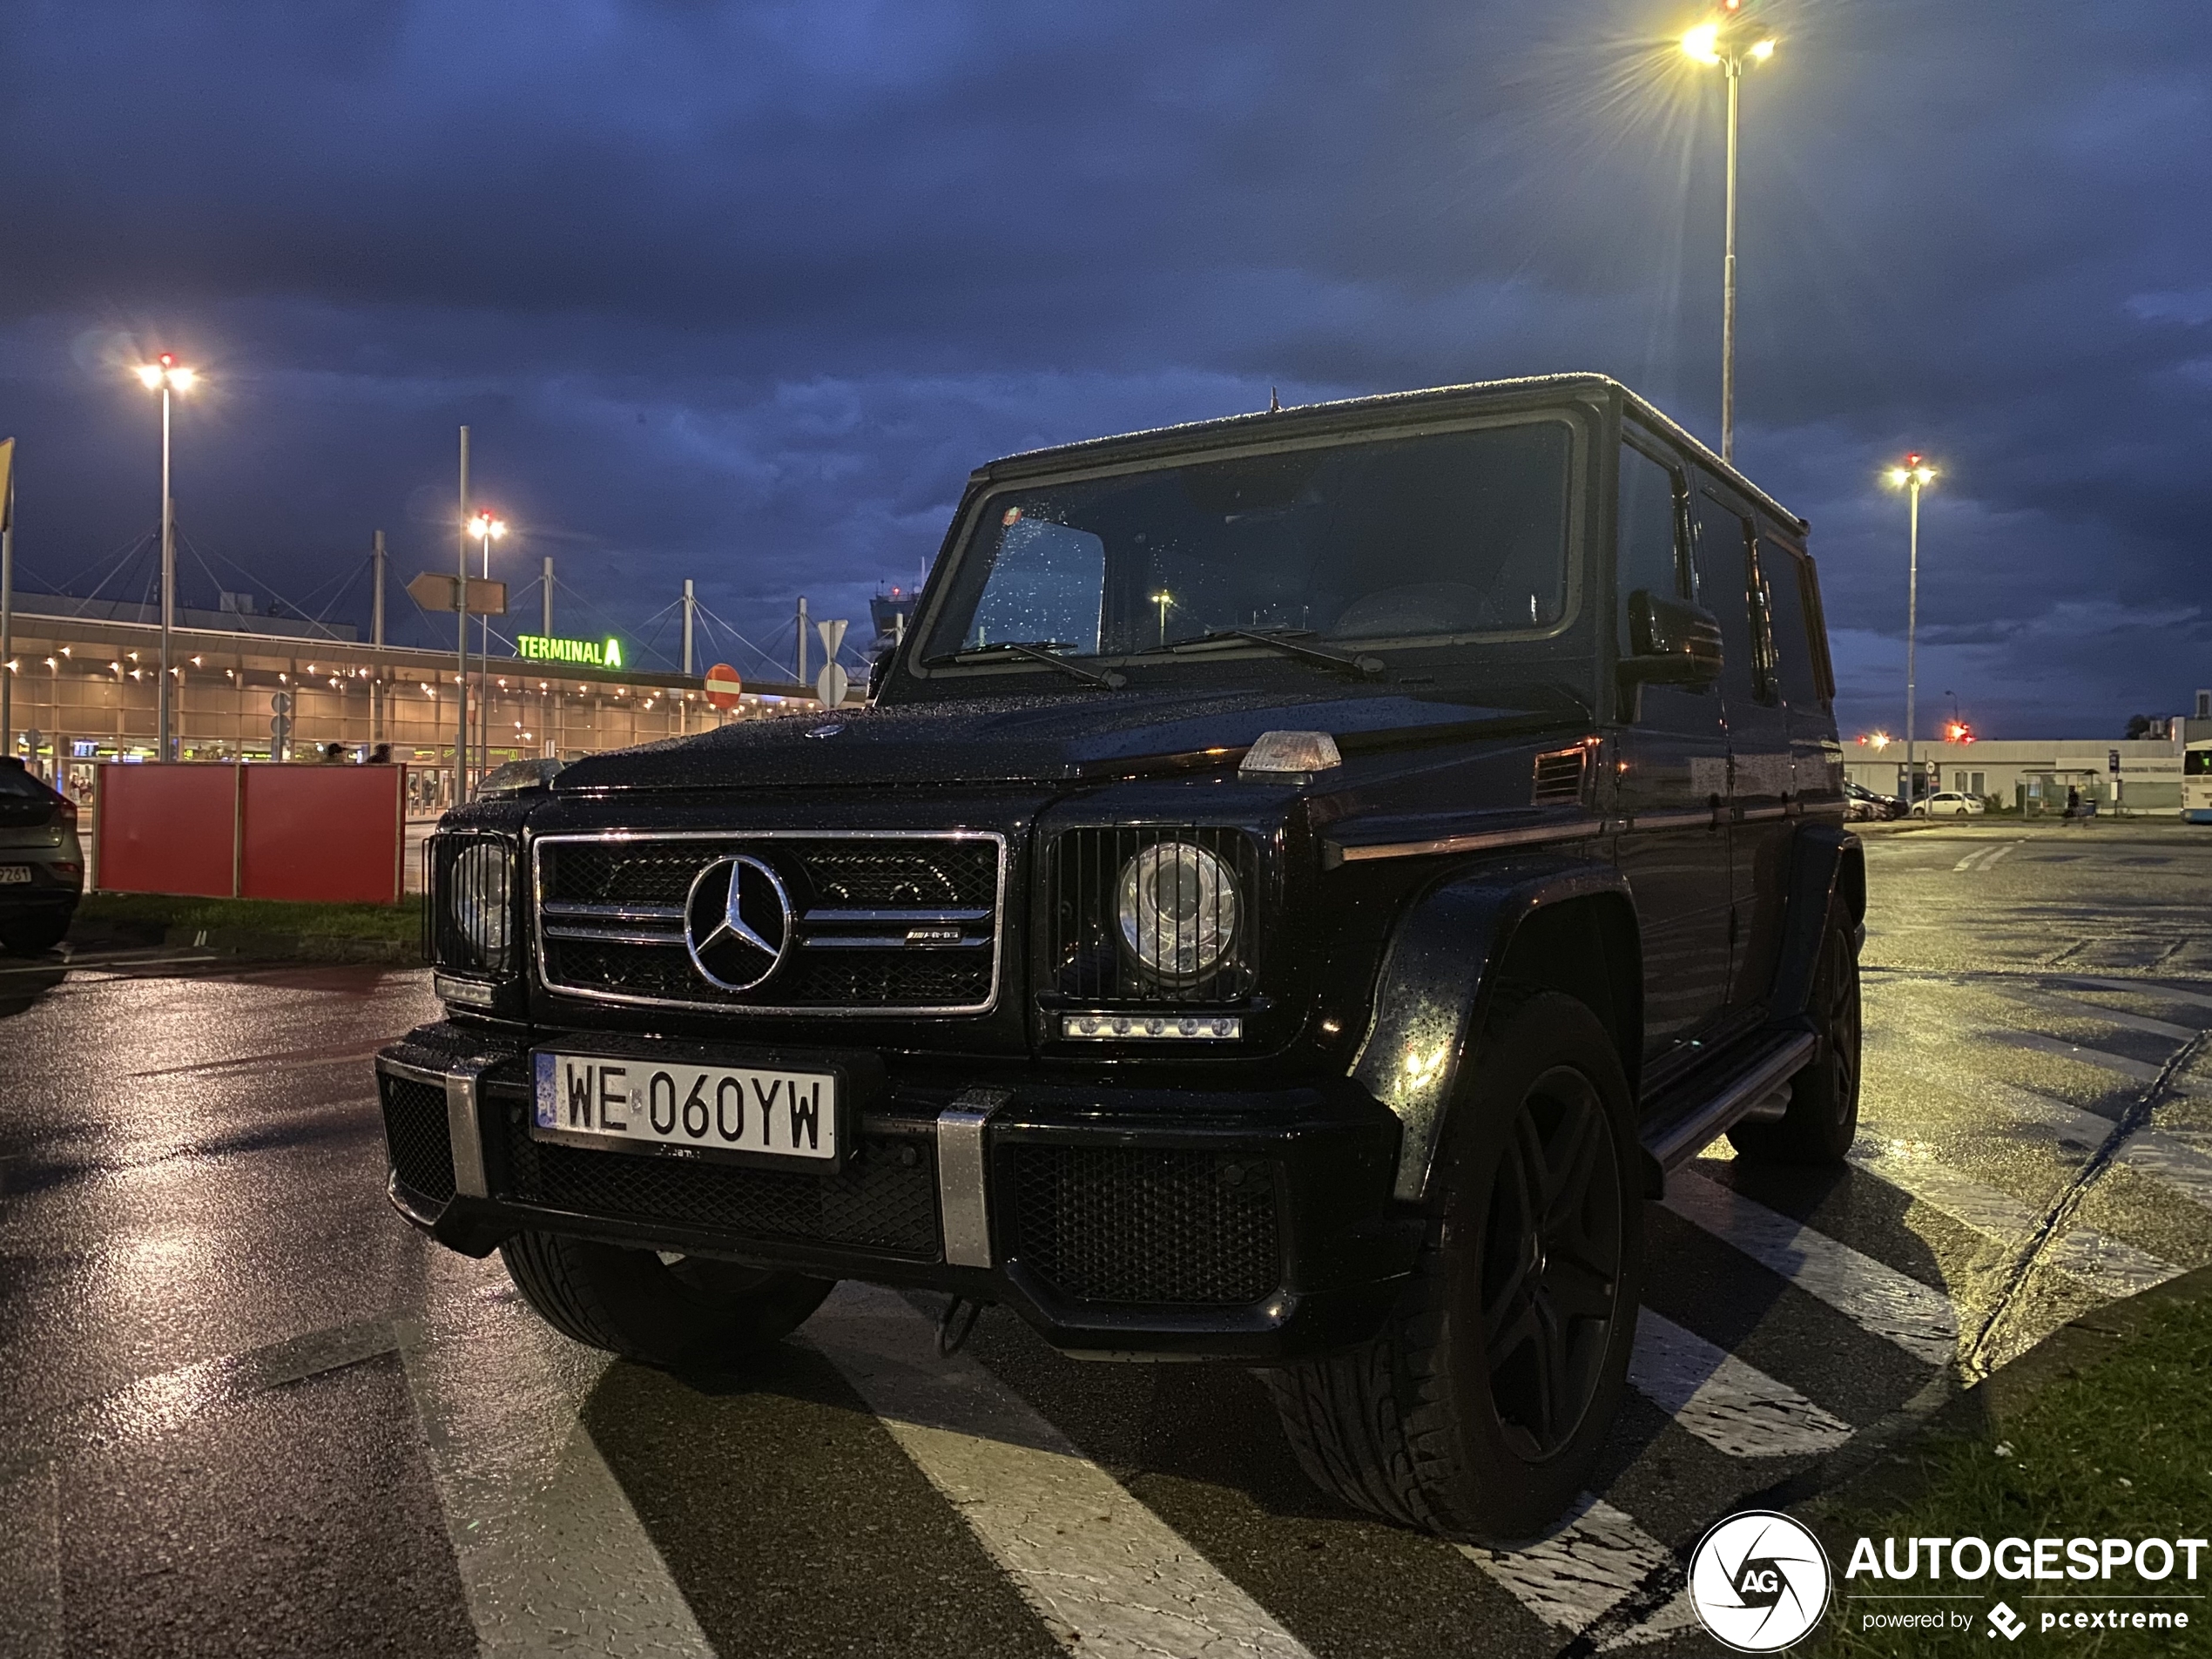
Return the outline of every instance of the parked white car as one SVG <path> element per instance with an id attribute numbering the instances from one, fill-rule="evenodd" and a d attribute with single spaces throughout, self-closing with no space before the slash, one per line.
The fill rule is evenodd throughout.
<path id="1" fill-rule="evenodd" d="M 1986 812 L 1986 804 L 1982 797 L 1959 792 L 1939 792 L 1914 804 L 1912 812 L 1915 817 L 1959 816 L 1980 816 Z"/>

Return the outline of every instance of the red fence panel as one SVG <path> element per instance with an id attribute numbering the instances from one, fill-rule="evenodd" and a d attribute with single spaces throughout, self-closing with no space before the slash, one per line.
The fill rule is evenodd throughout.
<path id="1" fill-rule="evenodd" d="M 402 893 L 404 832 L 404 768 L 390 765 L 249 765 L 243 768 L 240 893 L 246 897 L 396 904 Z"/>
<path id="2" fill-rule="evenodd" d="M 228 897 L 236 894 L 235 838 L 239 795 L 237 767 L 217 763 L 142 764 L 103 763 L 98 766 L 95 803 L 96 880 L 101 890 Z"/>

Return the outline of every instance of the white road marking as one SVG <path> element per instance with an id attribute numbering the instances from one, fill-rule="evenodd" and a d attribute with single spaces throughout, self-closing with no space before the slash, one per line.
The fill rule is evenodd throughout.
<path id="1" fill-rule="evenodd" d="M 2146 1083 L 2156 1081 L 2162 1075 L 2163 1066 L 2033 1032 L 1995 1030 L 1983 1034 L 1987 1040 L 2020 1049 L 2040 1053 L 2125 1076 L 2134 1081 Z"/>
<path id="2" fill-rule="evenodd" d="M 1956 871 L 1986 870 L 2021 846 L 2024 842 L 2015 841 L 1993 847 L 1985 847 L 1968 853 L 1958 860 L 1952 867 Z"/>
<path id="3" fill-rule="evenodd" d="M 1917 1359 L 1931 1366 L 1948 1366 L 1955 1359 L 1959 1331 L 1955 1312 L 1947 1296 L 1786 1216 L 1781 1215 L 1703 1176 L 1686 1170 L 1669 1177 L 1666 1206 Z"/>
<path id="4" fill-rule="evenodd" d="M 2182 990 L 2150 980 L 2130 980 L 2073 975 L 2067 975 L 2061 982 L 2087 988 L 2114 990 L 2155 995 L 2184 1005 L 2212 1009 L 2212 995 Z"/>
<path id="5" fill-rule="evenodd" d="M 1021 1399 L 972 1359 L 936 1356 L 934 1325 L 893 1291 L 847 1282 L 804 1327 L 803 1337 L 837 1366 L 923 1474 L 954 1506 L 1058 1642 L 1072 1653 L 1122 1659 L 1158 1659 L 1163 1655 L 1244 1659 L 1311 1659 L 1308 1650 L 1250 1597 Z"/>
<path id="6" fill-rule="evenodd" d="M 481 1285 L 459 1322 L 413 1335 L 401 1345 L 407 1375 L 429 1445 L 432 1472 L 482 1659 L 529 1659 L 556 1650 L 625 1659 L 713 1659 L 713 1650 L 621 1487 L 577 1417 L 582 1402 L 610 1359 L 557 1336 L 517 1300 L 485 1300 Z M 483 1268 L 454 1258 L 460 1271 Z"/>
<path id="7" fill-rule="evenodd" d="M 1465 1556 L 1507 1589 L 1540 1620 L 1570 1635 L 1580 1634 L 1637 1588 L 1647 1576 L 1670 1559 L 1670 1553 L 1625 1513 L 1598 1498 L 1587 1495 L 1546 1539 L 1515 1549 L 1496 1550 L 1472 1545 L 1457 1546 Z M 1657 1639 L 1696 1626 L 1696 1615 L 1685 1593 L 1678 1593 L 1651 1619 L 1604 1645 L 1608 1647 Z"/>
<path id="8" fill-rule="evenodd" d="M 2017 1247 L 2041 1222 L 2041 1213 L 2012 1195 L 1975 1181 L 1931 1158 L 1885 1149 L 1881 1143 L 1863 1140 L 1850 1154 L 1851 1163 L 2000 1244 Z M 2116 1296 L 2129 1295 L 2175 1277 L 2180 1269 L 2145 1251 L 2087 1227 L 2075 1227 L 2058 1236 L 2047 1245 L 2040 1258 Z"/>
<path id="9" fill-rule="evenodd" d="M 2159 1130 L 2141 1130 L 2121 1144 L 2113 1162 L 2171 1186 L 2184 1197 L 2205 1209 L 2212 1209 L 2212 1155 Z M 2060 1100 L 2006 1084 L 1983 1082 L 1984 1097 L 2003 1107 L 2015 1119 L 2094 1151 L 2114 1129 L 2113 1121 Z"/>
<path id="10" fill-rule="evenodd" d="M 2065 1017 L 2087 1019 L 2179 1042 L 2191 1041 L 2200 1034 L 2197 1028 L 2182 1026 L 2114 1008 L 2064 994 L 2000 984 L 1990 988 L 2003 998 Z"/>
<path id="11" fill-rule="evenodd" d="M 1642 1309 L 1628 1374 L 1632 1386 L 1671 1415 L 1681 1426 L 1730 1456 L 1759 1458 L 1818 1453 L 1842 1444 L 1852 1433 L 1851 1427 L 1793 1389 L 1647 1308 Z"/>

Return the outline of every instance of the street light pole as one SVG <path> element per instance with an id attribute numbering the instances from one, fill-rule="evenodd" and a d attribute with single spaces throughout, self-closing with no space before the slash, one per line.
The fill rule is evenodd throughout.
<path id="1" fill-rule="evenodd" d="M 1719 18 L 1689 30 L 1682 39 L 1682 50 L 1697 62 L 1723 68 L 1726 89 L 1725 188 L 1721 441 L 1722 459 L 1732 462 L 1735 418 L 1735 360 L 1737 287 L 1737 244 L 1741 76 L 1746 57 L 1761 62 L 1771 57 L 1777 43 L 1770 36 L 1743 44 L 1741 33 L 1741 0 L 1722 0 Z"/>
<path id="2" fill-rule="evenodd" d="M 1926 466 L 1921 455 L 1907 454 L 1903 465 L 1891 469 L 1887 476 L 1892 487 L 1905 489 L 1908 494 L 1909 543 L 1905 807 L 1909 817 L 1914 806 L 1918 783 L 1916 755 L 1917 622 L 1918 541 L 1920 496 L 1923 487 L 1937 475 L 1934 469 Z"/>
<path id="3" fill-rule="evenodd" d="M 136 373 L 149 390 L 158 390 L 161 399 L 161 606 L 159 677 L 157 700 L 157 754 L 163 762 L 175 759 L 172 630 L 173 626 L 175 575 L 173 506 L 172 482 L 172 393 L 189 390 L 197 380 L 196 371 L 178 363 L 172 354 L 163 353 L 155 363 L 140 366 Z"/>

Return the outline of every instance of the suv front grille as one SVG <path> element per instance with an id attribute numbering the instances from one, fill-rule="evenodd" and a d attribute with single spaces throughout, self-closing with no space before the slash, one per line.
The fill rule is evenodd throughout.
<path id="1" fill-rule="evenodd" d="M 702 1229 L 745 1238 L 820 1241 L 930 1261 L 939 1255 L 934 1166 L 925 1144 L 890 1138 L 863 1137 L 853 1158 L 837 1177 L 742 1167 L 713 1161 L 590 1150 L 532 1140 L 526 1123 L 510 1118 L 505 1133 L 500 1196 L 521 1204 L 583 1214 Z"/>
<path id="2" fill-rule="evenodd" d="M 455 1197 L 455 1181 L 448 1127 L 447 1096 L 442 1086 L 381 1073 L 378 1077 L 390 1164 L 401 1185 L 423 1198 L 441 1204 Z"/>
<path id="3" fill-rule="evenodd" d="M 549 989 L 618 1001 L 771 1012 L 982 1013 L 995 1002 L 1001 953 L 1005 854 L 1002 837 L 985 833 L 787 833 L 772 832 L 678 837 L 549 836 L 535 843 L 541 974 Z M 748 990 L 728 990 L 702 975 L 686 948 L 685 904 L 700 873 L 720 860 L 741 853 L 772 867 L 787 895 L 792 918 L 788 944 L 772 972 Z"/>
<path id="4" fill-rule="evenodd" d="M 1274 1162 L 1249 1156 L 1200 1151 L 1016 1144 L 1008 1151 L 1014 1215 L 1012 1254 L 1070 1298 L 1086 1302 L 1224 1306 L 1250 1305 L 1271 1294 L 1281 1280 Z"/>

